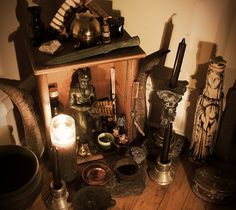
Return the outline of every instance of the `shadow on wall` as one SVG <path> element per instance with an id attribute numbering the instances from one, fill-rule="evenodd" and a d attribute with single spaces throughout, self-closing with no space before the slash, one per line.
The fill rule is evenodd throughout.
<path id="1" fill-rule="evenodd" d="M 18 26 L 17 30 L 10 34 L 9 33 L 8 42 L 14 42 L 16 54 L 16 56 L 20 78 L 22 81 L 28 77 L 32 72 L 30 65 L 29 59 L 28 58 L 24 40 L 25 40 L 27 36 L 28 26 L 28 22 L 27 9 L 28 5 L 27 1 L 23 0 L 17 0 L 17 3 L 15 11 L 16 13 L 16 17 L 19 23 L 19 28 Z"/>
<path id="2" fill-rule="evenodd" d="M 17 30 L 10 34 L 9 34 L 8 38 L 8 42 L 14 42 L 16 54 L 16 57 L 21 81 L 25 80 L 28 76 L 32 74 L 32 70 L 29 59 L 27 53 L 26 47 L 26 43 L 29 37 L 29 26 L 31 19 L 30 15 L 28 11 L 28 6 L 30 6 L 26 0 L 17 0 L 16 10 L 15 8 L 16 17 L 19 23 Z M 53 8 L 55 7 L 53 3 L 53 1 L 36 1 L 41 8 L 42 6 L 42 18 L 45 25 L 49 25 L 50 21 L 54 15 L 53 11 L 57 9 L 58 8 Z M 49 4 L 48 2 L 50 2 L 50 6 Z"/>
<path id="3" fill-rule="evenodd" d="M 216 44 L 202 41 L 198 43 L 198 50 L 196 60 L 197 61 L 196 72 L 195 74 L 191 76 L 191 82 L 194 82 L 195 84 L 193 89 L 189 88 L 189 92 L 188 103 L 189 105 L 187 109 L 186 123 L 185 134 L 190 137 L 192 136 L 192 132 L 193 128 L 195 111 L 196 109 L 196 105 L 198 97 L 201 93 L 202 89 L 203 88 L 205 84 L 207 71 L 209 62 L 210 59 L 216 56 L 216 51 L 217 47 Z"/>
<path id="4" fill-rule="evenodd" d="M 113 17 L 119 17 L 121 14 L 122 13 L 118 10 L 113 10 L 112 0 L 94 0 L 100 7 L 101 5 L 101 9 L 102 7 L 107 13 Z"/>
<path id="5" fill-rule="evenodd" d="M 156 70 L 152 71 L 151 70 L 150 76 L 152 85 L 152 89 L 147 97 L 149 104 L 149 113 L 147 117 L 148 118 L 147 122 L 147 126 L 153 127 L 158 129 L 160 126 L 160 122 L 161 108 L 162 108 L 160 99 L 159 98 L 156 93 L 158 89 L 162 82 L 167 80 L 171 78 L 172 69 L 164 66 L 165 64 L 166 56 L 163 56 L 160 60 L 160 62 Z M 174 26 L 172 22 L 172 17 L 176 14 L 173 14 L 168 20 L 165 25 L 163 33 L 162 38 L 160 49 L 169 49 L 169 46 L 172 34 L 173 28 Z"/>

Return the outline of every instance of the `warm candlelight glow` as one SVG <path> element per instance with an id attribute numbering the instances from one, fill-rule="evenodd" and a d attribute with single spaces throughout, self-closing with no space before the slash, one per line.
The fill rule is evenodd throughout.
<path id="1" fill-rule="evenodd" d="M 61 114 L 52 118 L 50 128 L 51 141 L 52 145 L 56 147 L 58 152 L 58 157 L 60 172 L 61 178 L 66 182 L 70 182 L 74 180 L 76 176 L 77 172 L 76 157 L 76 140 L 75 121 L 71 116 L 63 114 Z"/>
<path id="2" fill-rule="evenodd" d="M 51 125 L 50 130 L 51 128 L 51 140 L 53 145 L 58 146 L 65 146 L 69 145 L 74 144 L 75 140 L 75 122 L 73 118 L 67 115 L 61 114 L 57 116 L 52 118 Z"/>

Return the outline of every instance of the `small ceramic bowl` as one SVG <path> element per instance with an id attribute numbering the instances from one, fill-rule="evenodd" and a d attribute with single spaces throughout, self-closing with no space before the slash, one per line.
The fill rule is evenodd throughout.
<path id="1" fill-rule="evenodd" d="M 99 134 L 97 138 L 98 143 L 101 148 L 105 150 L 107 150 L 111 149 L 112 142 L 114 141 L 114 137 L 111 133 L 105 132 L 100 134 Z"/>

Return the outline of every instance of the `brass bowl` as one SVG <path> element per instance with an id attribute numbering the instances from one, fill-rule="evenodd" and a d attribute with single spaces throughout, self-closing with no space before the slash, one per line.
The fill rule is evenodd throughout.
<path id="1" fill-rule="evenodd" d="M 42 178 L 38 160 L 35 154 L 31 151 L 24 147 L 17 145 L 4 145 L 0 147 L 0 164 L 1 168 L 0 179 L 0 209 L 15 210 L 22 210 L 28 207 L 32 204 L 39 194 L 41 190 L 42 184 Z"/>

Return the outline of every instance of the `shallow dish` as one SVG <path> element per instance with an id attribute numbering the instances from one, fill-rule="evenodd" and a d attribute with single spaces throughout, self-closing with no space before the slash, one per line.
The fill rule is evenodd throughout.
<path id="1" fill-rule="evenodd" d="M 82 177 L 85 182 L 90 185 L 104 185 L 111 179 L 112 175 L 112 171 L 109 167 L 109 166 L 103 163 L 93 163 L 88 165 L 83 169 L 82 173 Z"/>

